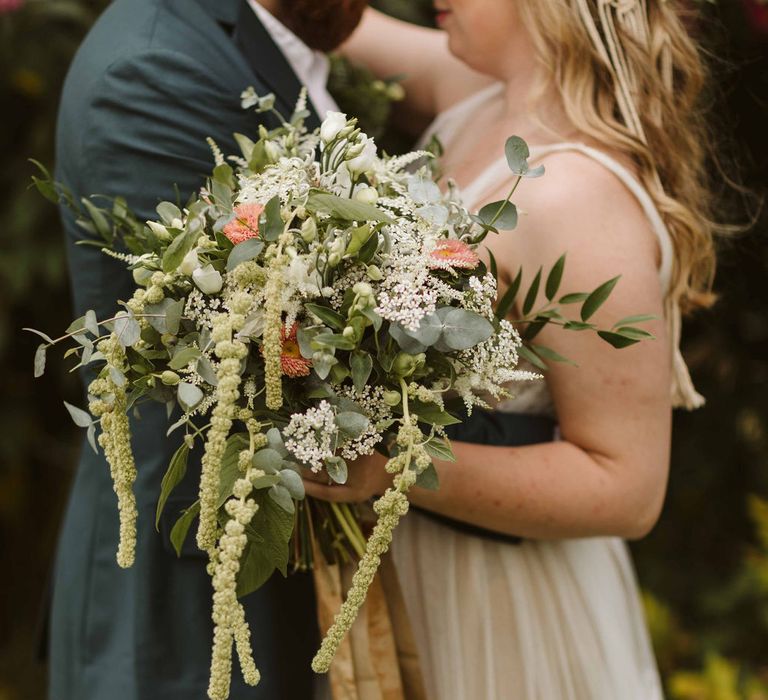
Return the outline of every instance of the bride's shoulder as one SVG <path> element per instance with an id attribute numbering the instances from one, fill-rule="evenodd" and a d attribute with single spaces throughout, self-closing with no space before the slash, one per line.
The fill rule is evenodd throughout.
<path id="1" fill-rule="evenodd" d="M 656 238 L 646 212 L 620 172 L 634 177 L 629 165 L 606 153 L 608 160 L 602 160 L 588 150 L 563 149 L 546 153 L 532 161 L 545 166 L 545 175 L 539 179 L 523 179 L 514 196 L 514 201 L 520 212 L 518 230 L 511 235 L 498 238 L 500 245 L 521 258 L 545 261 L 566 251 L 587 251 L 595 263 L 600 251 L 612 258 L 618 249 L 630 257 L 642 257 L 655 264 L 658 255 Z M 494 198 L 498 199 L 507 193 L 500 190 Z"/>
<path id="2" fill-rule="evenodd" d="M 566 220 L 574 228 L 583 228 L 595 235 L 595 228 L 603 229 L 621 221 L 621 230 L 630 233 L 634 229 L 646 229 L 650 226 L 647 215 L 632 186 L 640 187 L 633 166 L 617 155 L 588 146 L 551 151 L 535 158 L 534 164 L 544 165 L 545 173 L 542 178 L 525 180 L 518 190 L 517 204 L 529 213 L 523 222 L 534 227 L 557 228 Z"/>

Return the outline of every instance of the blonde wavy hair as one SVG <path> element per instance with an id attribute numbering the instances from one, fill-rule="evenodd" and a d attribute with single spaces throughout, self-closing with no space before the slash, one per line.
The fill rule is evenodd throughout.
<path id="1" fill-rule="evenodd" d="M 517 0 L 521 19 L 529 32 L 548 81 L 553 81 L 559 90 L 567 114 L 574 127 L 605 146 L 628 156 L 635 164 L 641 181 L 649 192 L 670 231 L 676 255 L 670 295 L 685 311 L 712 304 L 714 297 L 711 292 L 716 264 L 714 238 L 721 228 L 713 222 L 713 197 L 706 168 L 710 139 L 701 99 L 708 75 L 698 46 L 689 34 L 679 12 L 679 3 L 671 0 L 634 0 L 644 13 L 644 41 L 617 22 L 613 41 L 620 42 L 627 68 L 633 75 L 632 99 L 639 123 L 633 129 L 622 113 L 621 97 L 617 90 L 616 73 L 605 51 L 595 45 L 595 27 L 600 25 L 601 5 L 610 5 L 613 12 L 620 0 Z M 589 12 L 594 23 L 589 29 L 582 13 Z"/>

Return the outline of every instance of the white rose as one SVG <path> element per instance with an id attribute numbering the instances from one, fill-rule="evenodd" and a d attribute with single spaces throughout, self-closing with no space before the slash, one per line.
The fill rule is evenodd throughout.
<path id="1" fill-rule="evenodd" d="M 327 144 L 334 140 L 346 126 L 347 122 L 347 118 L 346 114 L 340 112 L 328 111 L 326 117 L 321 126 L 320 135 L 323 142 Z"/>
<path id="2" fill-rule="evenodd" d="M 209 264 L 204 267 L 199 267 L 195 269 L 192 276 L 195 283 L 202 292 L 209 295 L 219 293 L 223 286 L 223 279 L 221 274 L 214 269 L 212 265 Z"/>
<path id="3" fill-rule="evenodd" d="M 377 151 L 375 143 L 373 139 L 366 139 L 363 146 L 361 154 L 347 161 L 347 167 L 352 173 L 359 174 L 369 172 L 373 167 L 377 155 Z"/>
<path id="4" fill-rule="evenodd" d="M 194 248 L 189 251 L 183 259 L 178 269 L 181 274 L 188 276 L 192 276 L 195 271 L 200 267 L 198 256 L 198 248 Z"/>

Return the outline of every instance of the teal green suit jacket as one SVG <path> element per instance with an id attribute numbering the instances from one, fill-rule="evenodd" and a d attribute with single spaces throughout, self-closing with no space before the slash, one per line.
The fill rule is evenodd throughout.
<path id="1" fill-rule="evenodd" d="M 205 138 L 212 136 L 227 154 L 236 152 L 233 133 L 255 134 L 259 117 L 241 110 L 239 94 L 250 85 L 260 93 L 275 92 L 279 111 L 289 116 L 300 88 L 298 80 L 250 8 L 240 0 L 115 0 L 92 29 L 74 60 L 63 91 L 57 133 L 57 178 L 79 195 L 123 195 L 141 219 L 155 218 L 154 208 L 162 199 L 184 200 L 202 184 L 213 163 Z M 197 461 L 168 503 L 158 535 L 153 520 L 161 478 L 180 437 L 167 438 L 164 407 L 142 406 L 140 420 L 132 420 L 133 444 L 139 473 L 135 486 L 139 512 L 136 562 L 132 570 L 119 570 L 115 558 L 118 536 L 117 506 L 105 458 L 84 446 L 62 528 L 55 564 L 49 643 L 51 700 L 198 700 L 206 697 L 211 646 L 211 589 L 203 555 L 195 549 L 193 533 L 180 559 L 168 543 L 168 533 L 179 512 L 196 499 Z M 244 601 L 253 632 L 254 653 L 264 679 L 256 690 L 245 687 L 235 664 L 232 698 L 304 700 L 311 697 L 310 660 L 318 638 L 311 582 L 305 576 L 277 577 Z M 76 314 L 93 308 L 101 319 L 115 312 L 115 300 L 130 298 L 134 285 L 124 266 L 90 246 L 75 245 L 88 234 L 76 226 L 70 212 L 62 211 Z"/>

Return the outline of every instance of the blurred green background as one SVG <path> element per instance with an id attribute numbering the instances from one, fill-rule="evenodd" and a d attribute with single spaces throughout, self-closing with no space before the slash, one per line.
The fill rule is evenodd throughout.
<path id="1" fill-rule="evenodd" d="M 676 416 L 670 494 L 660 524 L 646 540 L 632 545 L 658 655 L 669 697 L 690 700 L 768 700 L 768 283 L 768 217 L 763 213 L 749 232 L 723 245 L 717 288 L 722 298 L 714 310 L 698 316 L 687 324 L 685 348 L 698 386 L 709 399 L 706 409 Z M 27 186 L 32 172 L 29 156 L 52 165 L 55 116 L 60 87 L 69 62 L 80 40 L 106 2 L 102 0 L 0 0 L 0 153 L 0 210 L 5 212 L 0 230 L 0 364 L 5 395 L 0 403 L 0 572 L 0 700 L 39 700 L 44 697 L 45 667 L 36 657 L 42 601 L 58 526 L 81 439 L 61 405 L 62 399 L 79 403 L 80 387 L 57 352 L 50 355 L 50 368 L 43 379 L 32 380 L 32 359 L 37 340 L 20 329 L 28 325 L 53 332 L 69 325 L 70 311 L 62 239 L 55 209 Z M 765 192 L 768 181 L 768 5 L 765 0 L 724 0 L 696 5 L 700 18 L 694 23 L 707 47 L 716 76 L 712 99 L 722 157 L 739 166 L 738 176 L 755 194 Z M 412 21 L 429 22 L 428 3 L 417 0 L 379 0 L 378 5 Z M 744 221 L 755 207 L 731 196 L 722 200 L 725 217 Z"/>

